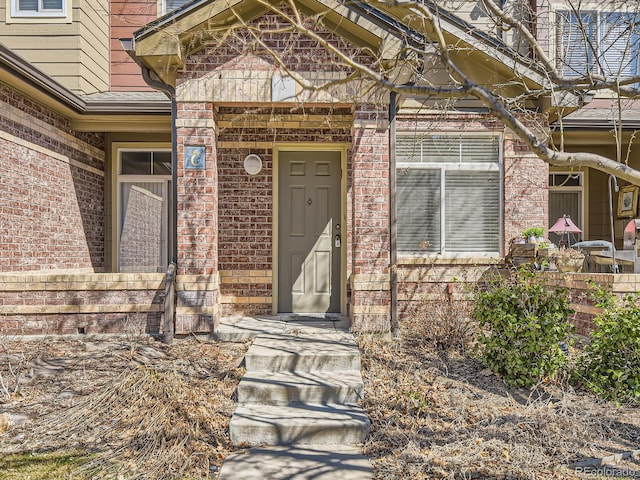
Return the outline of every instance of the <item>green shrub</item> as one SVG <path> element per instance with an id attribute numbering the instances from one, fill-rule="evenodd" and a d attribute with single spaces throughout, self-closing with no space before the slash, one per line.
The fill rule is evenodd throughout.
<path id="1" fill-rule="evenodd" d="M 602 398 L 623 403 L 640 403 L 640 295 L 626 295 L 621 299 L 610 293 L 598 290 L 595 304 L 603 310 L 594 320 L 596 328 L 592 333 L 590 341 L 585 347 L 577 362 L 576 377 L 590 390 Z"/>
<path id="2" fill-rule="evenodd" d="M 568 290 L 560 289 L 550 289 L 539 283 L 531 272 L 520 270 L 515 272 L 509 277 L 495 282 L 485 290 L 476 294 L 474 315 L 482 329 L 478 343 L 482 346 L 481 359 L 491 369 L 502 376 L 507 384 L 513 387 L 524 387 L 531 386 L 546 378 L 554 376 L 567 360 L 561 344 L 567 341 L 573 327 L 568 321 L 570 312 Z"/>

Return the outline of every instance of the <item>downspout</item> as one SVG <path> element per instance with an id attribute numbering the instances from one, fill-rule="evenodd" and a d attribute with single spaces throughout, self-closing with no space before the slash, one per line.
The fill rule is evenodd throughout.
<path id="1" fill-rule="evenodd" d="M 172 211 L 173 225 L 172 234 L 171 263 L 177 264 L 177 215 L 178 211 L 177 204 L 177 129 L 176 125 L 177 113 L 177 102 L 175 96 L 175 88 L 159 80 L 151 78 L 150 71 L 146 66 L 140 65 L 143 78 L 148 85 L 167 94 L 171 101 L 171 131 L 172 165 Z"/>
<path id="2" fill-rule="evenodd" d="M 141 69 L 143 79 L 149 86 L 166 94 L 171 99 L 171 142 L 172 186 L 172 202 L 171 215 L 173 222 L 171 247 L 169 252 L 171 259 L 166 275 L 165 288 L 165 306 L 163 326 L 163 342 L 170 345 L 173 341 L 175 332 L 175 306 L 176 302 L 175 291 L 175 284 L 177 272 L 177 254 L 178 250 L 177 241 L 177 220 L 178 214 L 177 191 L 177 129 L 176 125 L 177 115 L 177 103 L 175 95 L 175 88 L 157 79 L 152 78 L 149 68 L 135 55 L 134 39 L 119 39 L 122 47 Z"/>
<path id="3" fill-rule="evenodd" d="M 390 247 L 390 284 L 391 330 L 392 334 L 396 336 L 399 335 L 399 327 L 397 303 L 398 303 L 397 294 L 398 281 L 397 266 L 397 215 L 396 196 L 397 178 L 395 144 L 396 146 L 396 104 L 397 96 L 396 92 L 391 92 L 389 103 L 389 193 Z"/>
<path id="4" fill-rule="evenodd" d="M 177 219 L 178 215 L 177 200 L 177 131 L 176 123 L 177 115 L 177 103 L 175 95 L 175 88 L 159 80 L 153 79 L 150 74 L 150 70 L 145 65 L 140 65 L 143 78 L 147 84 L 153 88 L 161 91 L 168 95 L 171 101 L 171 135 L 172 179 L 172 205 L 171 214 L 173 222 L 172 221 L 171 261 L 167 271 L 166 279 L 165 298 L 165 309 L 162 342 L 169 345 L 173 342 L 175 331 L 175 304 L 176 300 L 175 291 L 175 283 L 177 271 Z"/>

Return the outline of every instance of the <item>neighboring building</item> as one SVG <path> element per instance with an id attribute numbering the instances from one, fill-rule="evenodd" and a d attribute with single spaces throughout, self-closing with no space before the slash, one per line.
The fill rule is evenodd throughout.
<path id="1" fill-rule="evenodd" d="M 591 73 L 618 77 L 623 83 L 626 78 L 640 75 L 639 53 L 640 49 L 640 13 L 637 2 L 583 2 L 579 11 L 574 11 L 564 2 L 550 0 L 541 7 L 541 19 L 549 19 L 548 24 L 541 22 L 538 29 L 540 38 L 557 61 L 564 75 L 571 77 L 585 76 Z M 600 91 L 589 96 L 588 103 L 579 110 L 566 116 L 552 128 L 555 145 L 563 145 L 565 151 L 587 151 L 618 159 L 636 169 L 640 168 L 640 150 L 635 142 L 636 132 L 640 123 L 640 101 L 630 100 L 616 101 L 612 92 Z M 568 214 L 583 231 L 583 239 L 611 241 L 608 176 L 600 171 L 584 168 L 572 170 L 552 168 L 549 185 L 549 225 L 564 214 Z M 616 213 L 618 195 L 614 192 L 613 204 L 615 228 L 615 241 L 618 248 L 622 248 L 623 229 L 630 217 L 618 218 Z"/>
<path id="2" fill-rule="evenodd" d="M 212 331 L 221 316 L 299 312 L 348 315 L 355 331 L 389 331 L 397 303 L 400 313 L 447 291 L 455 297 L 457 281 L 475 281 L 507 255 L 510 240 L 529 226 L 548 224 L 549 195 L 564 195 L 568 185 L 548 187 L 550 168 L 479 104 L 464 99 L 445 112 L 417 98 L 395 97 L 360 79 L 345 81 L 351 71 L 340 64 L 329 45 L 338 45 L 373 70 L 410 81 L 411 58 L 391 69 L 417 19 L 402 17 L 392 6 L 384 10 L 326 0 L 299 4 L 316 38 L 278 30 L 282 21 L 261 2 L 200 0 L 186 4 L 146 2 L 75 3 L 70 0 L 9 0 L 0 32 L 0 115 L 0 329 L 14 333 L 62 333 L 115 331 L 139 316 L 151 331 L 158 331 L 163 311 L 165 272 L 174 255 L 177 260 L 176 332 Z M 515 68 L 532 85 L 544 80 L 503 45 L 448 13 L 440 21 L 449 42 L 465 46 L 465 68 L 479 81 L 508 82 Z M 550 98 L 530 102 L 526 118 L 545 131 L 547 114 L 556 115 Z M 344 79 L 327 91 L 303 91 L 291 77 L 314 84 Z M 421 81 L 441 82 L 439 66 L 432 63 Z M 147 84 L 175 93 L 176 117 L 172 122 L 170 100 Z M 257 43 L 250 30 L 275 32 Z M 172 124 L 175 128 L 177 158 L 172 160 Z M 460 11 L 474 21 L 478 11 Z M 586 178 L 578 190 L 584 203 Z"/>

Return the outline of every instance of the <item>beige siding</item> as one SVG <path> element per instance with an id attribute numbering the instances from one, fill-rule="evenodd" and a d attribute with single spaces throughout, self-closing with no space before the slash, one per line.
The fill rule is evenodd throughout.
<path id="1" fill-rule="evenodd" d="M 109 4 L 108 0 L 82 0 L 82 8 L 78 10 L 80 18 L 79 26 L 80 42 L 79 48 L 82 53 L 81 62 L 81 76 L 83 84 L 83 90 L 88 93 L 109 90 L 109 19 L 108 14 Z"/>
<path id="2" fill-rule="evenodd" d="M 59 82 L 76 93 L 87 94 L 108 90 L 109 72 L 109 33 L 108 0 L 73 0 L 72 23 L 36 23 L 6 23 L 6 2 L 0 0 L 0 42 L 9 47 Z"/>

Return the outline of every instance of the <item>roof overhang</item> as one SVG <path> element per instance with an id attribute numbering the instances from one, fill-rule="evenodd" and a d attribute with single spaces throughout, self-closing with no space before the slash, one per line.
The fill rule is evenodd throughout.
<path id="1" fill-rule="evenodd" d="M 0 81 L 8 85 L 69 119 L 73 130 L 82 131 L 119 132 L 125 131 L 148 132 L 167 132 L 171 130 L 171 108 L 169 99 L 156 93 L 131 95 L 114 93 L 85 96 L 79 96 L 57 82 L 6 47 L 0 43 Z"/>
<path id="2" fill-rule="evenodd" d="M 187 57 L 213 42 L 222 40 L 229 31 L 269 12 L 271 8 L 283 3 L 282 0 L 202 0 L 192 2 L 133 33 L 133 52 L 140 62 L 152 71 L 166 84 L 175 87 L 177 71 L 184 66 L 184 62 Z M 365 12 L 348 4 L 335 0 L 294 0 L 299 11 L 306 15 L 317 16 L 326 28 L 357 46 L 370 51 L 379 59 L 394 59 L 403 49 L 405 39 L 395 31 L 387 29 Z"/>
<path id="3" fill-rule="evenodd" d="M 140 64 L 152 71 L 162 82 L 175 87 L 177 73 L 184 65 L 187 57 L 210 43 L 222 40 L 229 31 L 266 13 L 273 7 L 280 4 L 283 0 L 194 0 L 181 8 L 162 17 L 133 33 L 132 53 Z M 425 46 L 433 43 L 436 31 L 432 22 L 426 19 L 425 15 L 403 2 L 376 2 L 353 0 L 292 0 L 303 14 L 317 16 L 327 28 L 356 45 L 370 50 L 385 66 L 393 64 L 393 60 L 408 43 Z M 529 92 L 545 90 L 548 80 L 531 59 L 520 55 L 500 41 L 425 0 L 422 4 L 433 9 L 447 45 L 451 45 L 450 54 L 461 65 L 465 65 L 466 74 L 477 83 L 499 85 L 499 94 L 507 98 L 515 98 Z M 552 95 L 533 96 L 526 101 L 525 107 L 550 114 L 551 121 L 582 106 L 581 92 L 565 92 L 561 97 Z M 408 82 L 413 81 L 403 71 L 391 74 Z"/>
<path id="4" fill-rule="evenodd" d="M 549 93 L 554 90 L 546 74 L 533 59 L 520 54 L 496 37 L 486 33 L 440 7 L 428 0 L 424 0 L 421 5 L 429 10 L 438 23 L 438 27 L 448 48 L 448 53 L 456 65 L 463 66 L 464 73 L 473 81 L 480 85 L 490 84 L 499 87 L 498 94 L 505 98 L 526 97 L 525 107 L 549 114 L 550 121 L 554 121 L 561 116 L 570 113 L 584 105 L 584 91 L 563 91 L 559 93 Z M 432 21 L 428 20 L 423 13 L 407 2 L 377 2 L 377 7 L 388 15 L 397 19 L 413 31 L 420 31 L 428 42 L 437 38 L 437 30 Z M 529 95 L 533 92 L 546 92 L 540 95 Z"/>

